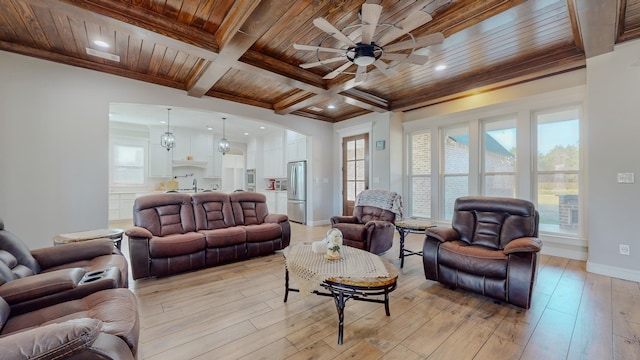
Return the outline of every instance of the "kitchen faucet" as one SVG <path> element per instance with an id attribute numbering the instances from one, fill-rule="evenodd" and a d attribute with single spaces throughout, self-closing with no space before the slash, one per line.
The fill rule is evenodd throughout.
<path id="1" fill-rule="evenodd" d="M 197 180 L 195 177 L 193 180 L 193 184 L 194 192 L 197 193 Z"/>

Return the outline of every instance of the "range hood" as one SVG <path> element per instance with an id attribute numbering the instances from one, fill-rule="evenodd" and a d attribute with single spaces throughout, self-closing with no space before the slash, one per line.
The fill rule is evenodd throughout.
<path id="1" fill-rule="evenodd" d="M 206 161 L 186 160 L 175 160 L 171 163 L 174 168 L 179 167 L 194 167 L 205 168 L 207 167 L 207 163 Z"/>

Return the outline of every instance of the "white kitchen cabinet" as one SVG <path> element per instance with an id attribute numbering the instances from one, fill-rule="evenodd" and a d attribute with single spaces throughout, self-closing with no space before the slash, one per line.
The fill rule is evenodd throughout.
<path id="1" fill-rule="evenodd" d="M 277 211 L 275 211 L 277 207 L 276 198 L 276 192 L 274 191 L 262 191 L 261 193 L 265 195 L 266 199 L 267 208 L 270 214 L 271 213 L 277 213 Z"/>
<path id="2" fill-rule="evenodd" d="M 111 220 L 116 220 L 120 218 L 120 205 L 119 201 L 120 197 L 119 194 L 109 194 L 108 197 L 108 219 Z"/>
<path id="3" fill-rule="evenodd" d="M 307 160 L 307 138 L 306 136 L 290 130 L 287 130 L 287 134 L 286 139 L 287 139 L 286 150 L 286 162 L 294 161 Z"/>
<path id="4" fill-rule="evenodd" d="M 120 219 L 133 219 L 133 209 L 134 203 L 136 196 L 134 193 L 121 193 L 120 196 Z"/>
<path id="5" fill-rule="evenodd" d="M 245 160 L 243 155 L 234 155 L 228 154 L 222 157 L 222 191 L 232 191 L 238 189 L 244 189 L 244 172 Z"/>
<path id="6" fill-rule="evenodd" d="M 265 178 L 286 178 L 285 149 L 285 132 L 282 130 L 276 130 L 264 136 L 263 149 L 263 163 L 264 169 L 263 174 Z"/>
<path id="7" fill-rule="evenodd" d="M 275 213 L 280 214 L 287 214 L 287 192 L 285 191 L 276 191 L 276 202 Z"/>
<path id="8" fill-rule="evenodd" d="M 133 207 L 136 196 L 136 193 L 109 193 L 108 201 L 109 207 L 109 211 L 108 215 L 110 220 L 128 220 L 133 218 Z"/>

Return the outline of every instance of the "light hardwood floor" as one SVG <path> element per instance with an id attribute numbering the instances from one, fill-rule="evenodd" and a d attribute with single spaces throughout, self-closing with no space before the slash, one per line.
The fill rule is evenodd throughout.
<path id="1" fill-rule="evenodd" d="M 390 296 L 391 317 L 387 317 L 381 304 L 353 301 L 346 303 L 344 345 L 337 345 L 337 312 L 331 298 L 310 295 L 303 301 L 297 293 L 290 293 L 288 302 L 284 303 L 284 260 L 281 253 L 265 257 L 164 278 L 131 281 L 130 288 L 138 295 L 141 323 L 139 359 L 402 359 L 640 359 L 640 287 L 638 283 L 587 273 L 584 262 L 542 255 L 531 308 L 527 311 L 460 290 L 451 290 L 435 282 L 425 280 L 420 256 L 405 257 L 405 267 L 399 270 L 398 288 Z M 329 227 L 309 227 L 292 224 L 292 243 L 309 242 L 322 238 Z M 397 233 L 394 245 L 384 256 L 399 268 Z M 421 249 L 422 236 L 413 234 L 408 237 L 407 248 Z"/>

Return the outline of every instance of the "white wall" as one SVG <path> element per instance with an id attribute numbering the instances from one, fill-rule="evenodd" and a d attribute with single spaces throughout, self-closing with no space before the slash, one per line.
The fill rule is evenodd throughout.
<path id="1" fill-rule="evenodd" d="M 394 190 L 401 193 L 401 187 L 398 191 L 398 184 L 403 181 L 397 179 L 401 175 L 402 169 L 394 165 L 392 172 L 391 162 L 401 162 L 402 156 L 402 144 L 398 145 L 401 140 L 397 135 L 400 126 L 397 116 L 391 113 L 372 113 L 334 124 L 333 146 L 334 172 L 333 182 L 335 186 L 333 215 L 342 214 L 342 168 L 342 138 L 365 133 L 369 133 L 369 174 L 370 178 L 369 188 L 376 189 Z M 385 141 L 385 150 L 376 150 L 376 143 L 380 140 Z M 394 188 L 390 187 L 393 181 Z M 391 134 L 396 134 L 392 139 Z"/>
<path id="2" fill-rule="evenodd" d="M 229 113 L 279 124 L 298 132 L 312 136 L 310 171 L 332 179 L 331 157 L 326 156 L 326 144 L 331 144 L 333 125 L 292 115 L 280 116 L 268 110 L 207 97 L 195 98 L 187 96 L 185 91 L 160 86 L 0 51 L 0 206 L 0 217 L 4 220 L 6 228 L 25 240 L 30 248 L 51 246 L 54 234 L 106 227 L 108 207 L 108 111 L 110 102 L 141 103 L 185 107 Z M 313 222 L 328 219 L 331 214 L 333 185 L 328 183 L 312 188 L 313 204 L 308 215 Z"/>
<path id="3" fill-rule="evenodd" d="M 589 253 L 587 270 L 607 275 L 633 280 L 640 281 L 640 147 L 638 136 L 640 132 L 640 100 L 638 96 L 640 80 L 640 68 L 637 64 L 640 54 L 640 41 L 634 41 L 615 47 L 615 51 L 588 59 L 587 66 L 589 131 L 588 138 L 589 155 L 588 184 L 589 207 L 588 212 Z M 617 172 L 634 172 L 636 178 L 634 184 L 617 184 Z M 618 244 L 630 245 L 630 256 L 619 255 Z"/>

